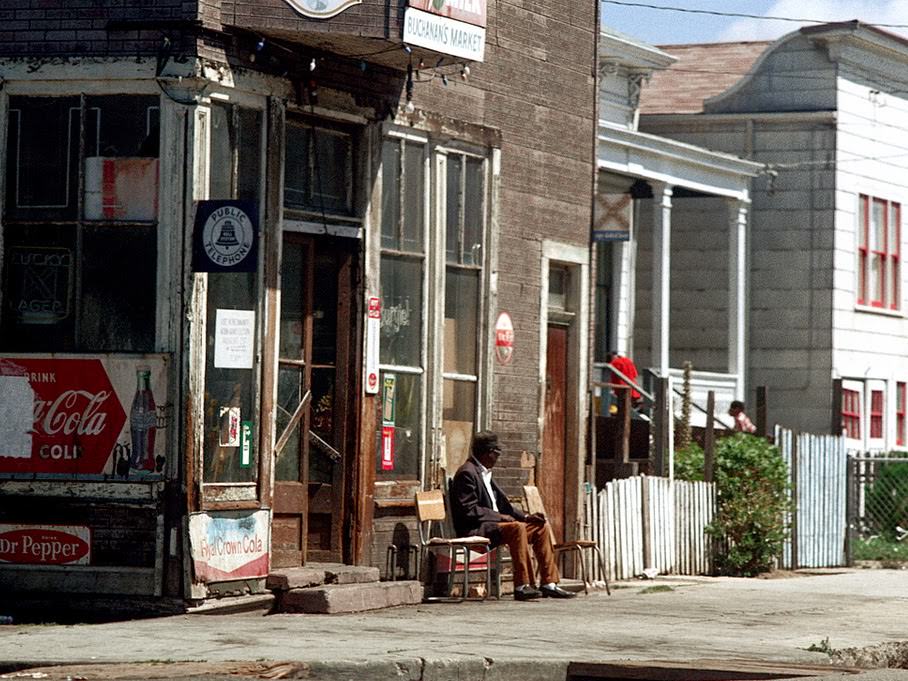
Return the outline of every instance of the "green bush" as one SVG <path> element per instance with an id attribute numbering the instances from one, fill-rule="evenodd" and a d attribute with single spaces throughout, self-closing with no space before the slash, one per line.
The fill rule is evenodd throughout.
<path id="1" fill-rule="evenodd" d="M 719 439 L 716 444 L 715 477 L 718 500 L 718 508 L 716 518 L 707 529 L 707 533 L 717 539 L 721 549 L 716 559 L 718 572 L 731 575 L 752 576 L 771 569 L 787 535 L 786 514 L 790 509 L 788 494 L 788 469 L 777 448 L 762 438 L 741 433 Z M 703 450 L 694 443 L 676 452 L 674 470 L 677 478 L 687 480 L 703 480 Z"/>

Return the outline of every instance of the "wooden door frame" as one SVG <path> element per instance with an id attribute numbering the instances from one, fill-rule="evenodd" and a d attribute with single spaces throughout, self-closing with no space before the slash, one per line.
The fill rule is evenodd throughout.
<path id="1" fill-rule="evenodd" d="M 571 272 L 571 285 L 568 295 L 567 308 L 574 314 L 568 328 L 568 346 L 567 350 L 568 372 L 566 383 L 568 389 L 565 396 L 566 410 L 564 533 L 566 540 L 578 539 L 583 512 L 582 497 L 582 484 L 586 478 L 585 470 L 589 404 L 590 318 L 589 310 L 590 302 L 589 269 L 590 257 L 590 246 L 578 246 L 544 239 L 542 246 L 540 298 L 538 428 L 537 440 L 541 446 L 544 441 L 545 411 L 545 386 L 547 374 L 548 323 L 560 321 L 551 316 L 548 304 L 549 270 L 552 265 L 562 265 Z"/>

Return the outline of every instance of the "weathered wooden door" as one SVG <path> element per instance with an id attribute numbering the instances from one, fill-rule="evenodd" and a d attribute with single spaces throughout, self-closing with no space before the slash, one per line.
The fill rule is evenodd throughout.
<path id="1" fill-rule="evenodd" d="M 272 527 L 272 562 L 275 567 L 301 565 L 308 561 L 344 561 L 344 487 L 346 471 L 356 447 L 350 445 L 351 421 L 355 413 L 351 401 L 357 396 L 350 383 L 355 381 L 352 342 L 352 288 L 354 252 L 341 240 L 285 233 L 283 245 L 281 275 L 281 306 L 276 427 L 274 515 Z"/>
<path id="2" fill-rule="evenodd" d="M 566 415 L 565 403 L 568 371 L 567 357 L 568 339 L 568 327 L 551 323 L 547 329 L 546 372 L 544 416 L 543 446 L 538 483 L 549 519 L 557 540 L 561 542 L 564 538 L 565 494 Z"/>

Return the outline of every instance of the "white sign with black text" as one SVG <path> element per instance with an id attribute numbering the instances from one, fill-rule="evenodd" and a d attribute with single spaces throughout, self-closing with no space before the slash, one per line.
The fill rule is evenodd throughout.
<path id="1" fill-rule="evenodd" d="M 215 345 L 214 367 L 220 368 L 253 369 L 254 353 L 255 321 L 255 311 L 248 310 L 217 309 L 216 314 Z"/>
<path id="2" fill-rule="evenodd" d="M 481 27 L 416 9 L 408 6 L 404 14 L 403 43 L 427 48 L 436 52 L 450 55 L 472 61 L 480 62 L 484 61 L 485 29 Z"/>

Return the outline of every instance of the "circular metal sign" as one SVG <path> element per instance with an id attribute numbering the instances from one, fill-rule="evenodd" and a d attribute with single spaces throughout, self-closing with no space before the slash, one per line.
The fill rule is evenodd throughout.
<path id="1" fill-rule="evenodd" d="M 510 315 L 506 312 L 501 312 L 496 323 L 495 330 L 495 350 L 497 359 L 502 365 L 506 365 L 510 363 L 513 357 L 514 329 Z"/>
<path id="2" fill-rule="evenodd" d="M 318 18 L 330 18 L 355 5 L 360 4 L 362 0 L 285 0 L 289 5 L 299 13 L 309 17 Z"/>

